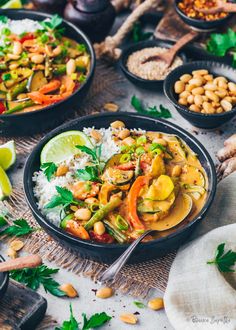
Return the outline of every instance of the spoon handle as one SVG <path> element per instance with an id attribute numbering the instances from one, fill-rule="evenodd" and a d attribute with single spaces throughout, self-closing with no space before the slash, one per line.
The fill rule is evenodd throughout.
<path id="1" fill-rule="evenodd" d="M 171 54 L 173 57 L 174 58 L 178 51 L 184 47 L 187 44 L 191 41 L 195 39 L 199 34 L 199 33 L 195 31 L 192 31 L 186 34 L 182 37 L 170 48 L 168 52 L 171 53 Z"/>
<path id="2" fill-rule="evenodd" d="M 42 264 L 42 260 L 40 256 L 38 255 L 31 255 L 22 257 L 14 259 L 13 259 L 3 262 L 0 263 L 0 272 L 4 272 L 18 269 L 29 268 L 33 268 L 38 266 Z"/>
<path id="3" fill-rule="evenodd" d="M 100 283 L 109 281 L 113 280 L 121 269 L 126 263 L 137 246 L 142 240 L 144 238 L 149 234 L 157 231 L 155 230 L 148 230 L 131 244 L 119 258 L 106 270 L 100 275 L 99 275 L 97 279 Z"/>

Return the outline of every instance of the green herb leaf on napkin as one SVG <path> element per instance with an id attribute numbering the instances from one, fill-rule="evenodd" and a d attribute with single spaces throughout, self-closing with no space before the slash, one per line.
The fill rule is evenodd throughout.
<path id="1" fill-rule="evenodd" d="M 35 268 L 25 268 L 21 270 L 14 270 L 10 272 L 10 277 L 19 282 L 25 285 L 33 290 L 37 290 L 39 288 L 40 284 L 42 284 L 46 292 L 50 292 L 52 295 L 56 296 L 61 297 L 66 295 L 63 291 L 59 289 L 59 283 L 55 281 L 52 277 L 52 275 L 58 273 L 59 269 L 48 268 L 47 266 L 43 264 Z"/>
<path id="2" fill-rule="evenodd" d="M 170 110 L 169 110 L 162 105 L 159 106 L 159 111 L 157 107 L 157 106 L 150 107 L 150 106 L 146 108 L 143 105 L 140 99 L 134 95 L 131 100 L 131 104 L 134 108 L 135 110 L 141 114 L 147 115 L 158 118 L 165 118 L 167 119 L 172 117 Z"/>
<path id="3" fill-rule="evenodd" d="M 17 237 L 20 236 L 26 235 L 36 230 L 36 229 L 31 227 L 27 222 L 25 219 L 18 219 L 13 221 L 14 225 L 12 225 L 8 227 L 0 233 L 0 235 L 17 236 Z"/>
<path id="4" fill-rule="evenodd" d="M 215 264 L 221 272 L 235 272 L 235 270 L 231 268 L 235 265 L 236 261 L 236 252 L 229 250 L 226 253 L 225 250 L 225 243 L 221 243 L 217 248 L 215 259 L 211 261 L 208 261 L 207 264 Z"/>
<path id="5" fill-rule="evenodd" d="M 146 307 L 142 302 L 134 301 L 133 304 L 139 308 L 145 308 Z"/>

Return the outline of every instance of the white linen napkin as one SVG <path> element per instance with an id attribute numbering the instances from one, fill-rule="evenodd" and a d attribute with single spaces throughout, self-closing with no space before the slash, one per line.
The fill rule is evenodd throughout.
<path id="1" fill-rule="evenodd" d="M 166 313 L 171 323 L 176 330 L 236 330 L 236 273 L 221 273 L 215 265 L 207 265 L 207 261 L 214 259 L 215 252 L 218 245 L 224 242 L 226 251 L 230 249 L 236 251 L 236 174 L 235 172 L 221 182 L 218 186 L 216 197 L 208 214 L 193 234 L 194 239 L 179 249 L 171 269 L 168 283 L 164 298 Z"/>

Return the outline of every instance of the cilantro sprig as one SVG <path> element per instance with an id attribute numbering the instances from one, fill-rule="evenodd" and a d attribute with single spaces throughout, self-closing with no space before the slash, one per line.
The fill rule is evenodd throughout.
<path id="1" fill-rule="evenodd" d="M 233 61 L 232 66 L 236 68 L 236 33 L 232 29 L 228 29 L 226 33 L 211 33 L 210 38 L 207 43 L 206 46 L 208 52 L 216 56 L 223 57 L 227 54 L 227 52 L 231 50 L 233 57 Z"/>
<path id="2" fill-rule="evenodd" d="M 57 167 L 55 163 L 51 162 L 46 162 L 48 163 L 43 163 L 40 168 L 41 168 L 46 176 L 48 181 L 50 181 L 52 177 L 55 173 L 57 171 Z"/>
<path id="3" fill-rule="evenodd" d="M 64 32 L 65 30 L 64 28 L 60 28 L 61 23 L 62 25 L 63 19 L 57 14 L 52 16 L 51 20 L 45 20 L 41 22 L 40 23 L 44 29 L 44 31 L 49 31 L 47 32 L 53 33 L 55 38 L 60 38 Z"/>
<path id="4" fill-rule="evenodd" d="M 157 106 L 150 107 L 150 106 L 145 108 L 142 103 L 140 99 L 134 95 L 131 100 L 131 104 L 138 113 L 142 114 L 147 115 L 158 118 L 165 118 L 167 119 L 172 117 L 171 112 L 166 108 L 162 105 L 159 106 L 159 111 L 157 107 Z"/>
<path id="5" fill-rule="evenodd" d="M 46 209 L 50 209 L 59 206 L 63 206 L 64 210 L 65 209 L 72 204 L 75 205 L 81 205 L 82 203 L 81 201 L 75 200 L 71 191 L 65 188 L 59 187 L 61 186 L 56 186 L 56 190 L 58 194 L 59 195 L 54 195 L 48 204 L 44 205 Z"/>
<path id="6" fill-rule="evenodd" d="M 56 327 L 55 330 L 87 330 L 97 328 L 101 326 L 107 322 L 112 318 L 104 312 L 100 313 L 97 313 L 93 315 L 88 319 L 86 315 L 84 313 L 82 314 L 83 318 L 83 323 L 82 327 L 80 327 L 81 323 L 76 320 L 73 314 L 73 312 L 71 304 L 70 305 L 70 318 L 68 321 L 64 321 L 61 327 Z"/>
<path id="7" fill-rule="evenodd" d="M 93 149 L 90 148 L 85 146 L 78 146 L 80 145 L 76 146 L 79 150 L 91 156 L 92 160 L 92 166 L 86 166 L 85 169 L 81 169 L 77 170 L 77 175 L 79 179 L 86 181 L 90 181 L 99 182 L 101 181 L 99 177 L 99 175 L 103 166 L 103 162 L 101 160 L 101 145 L 97 146 Z"/>
<path id="8" fill-rule="evenodd" d="M 0 235 L 16 236 L 17 237 L 29 234 L 36 230 L 36 229 L 31 227 L 27 222 L 25 219 L 17 219 L 13 221 L 13 225 L 10 226 L 0 232 Z"/>
<path id="9" fill-rule="evenodd" d="M 59 269 L 48 268 L 47 266 L 43 264 L 35 268 L 25 268 L 21 270 L 14 270 L 10 272 L 10 277 L 18 282 L 19 282 L 36 291 L 42 284 L 45 290 L 45 291 L 50 293 L 55 296 L 60 297 L 62 297 L 66 295 L 63 291 L 59 289 L 60 284 L 53 279 L 51 275 L 58 273 Z"/>
<path id="10" fill-rule="evenodd" d="M 217 247 L 215 259 L 207 262 L 207 264 L 212 265 L 212 264 L 216 265 L 220 272 L 235 272 L 235 270 L 231 268 L 236 264 L 236 252 L 229 250 L 226 253 L 225 250 L 225 243 L 222 243 Z"/>
<path id="11" fill-rule="evenodd" d="M 143 303 L 138 301 L 134 301 L 133 304 L 137 307 L 142 309 L 146 307 L 144 303 L 143 305 Z"/>
<path id="12" fill-rule="evenodd" d="M 4 23 L 5 25 L 8 21 L 8 17 L 4 15 L 0 15 L 0 22 Z"/>

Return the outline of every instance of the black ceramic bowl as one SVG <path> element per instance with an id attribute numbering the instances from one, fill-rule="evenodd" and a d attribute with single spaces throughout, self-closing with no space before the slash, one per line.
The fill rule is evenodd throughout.
<path id="1" fill-rule="evenodd" d="M 174 85 L 176 81 L 180 78 L 180 76 L 186 73 L 190 73 L 194 70 L 202 69 L 206 69 L 214 76 L 222 76 L 226 77 L 230 81 L 236 83 L 236 72 L 233 68 L 222 63 L 217 62 L 201 61 L 186 64 L 173 70 L 167 77 L 164 84 L 164 92 L 166 96 L 180 114 L 194 126 L 207 129 L 214 128 L 218 127 L 230 120 L 236 115 L 236 106 L 230 111 L 222 113 L 216 114 L 209 114 L 199 113 L 188 110 L 188 108 L 179 104 L 177 101 L 178 97 L 174 90 Z"/>
<path id="2" fill-rule="evenodd" d="M 81 88 L 66 99 L 62 101 L 38 111 L 7 115 L 0 115 L 0 135 L 27 135 L 46 130 L 47 129 L 56 127 L 75 111 L 84 99 L 90 87 L 94 73 L 95 65 L 95 56 L 93 48 L 89 40 L 81 30 L 72 24 L 64 20 L 63 21 L 62 25 L 65 29 L 65 35 L 70 38 L 82 43 L 85 44 L 88 51 L 91 57 L 91 69 L 86 81 Z M 0 10 L 0 15 L 4 15 L 12 19 L 20 20 L 26 18 L 41 21 L 52 16 L 47 14 L 34 11 L 24 10 Z"/>
<path id="3" fill-rule="evenodd" d="M 144 243 L 138 246 L 131 258 L 131 262 L 138 262 L 159 257 L 175 249 L 188 238 L 195 227 L 204 217 L 212 202 L 215 194 L 216 186 L 216 177 L 214 165 L 208 153 L 202 145 L 191 135 L 179 127 L 167 121 L 148 117 L 130 113 L 121 113 L 114 114 L 101 114 L 83 117 L 70 122 L 54 130 L 45 136 L 35 148 L 27 160 L 24 171 L 24 188 L 27 201 L 38 223 L 52 236 L 62 244 L 66 245 L 78 251 L 82 257 L 90 258 L 94 260 L 106 262 L 112 262 L 125 251 L 129 244 L 120 245 L 118 244 L 102 244 L 90 241 L 84 241 L 69 234 L 52 224 L 42 215 L 37 206 L 37 201 L 33 193 L 34 184 L 32 180 L 33 173 L 39 170 L 40 164 L 40 154 L 43 147 L 50 139 L 60 133 L 70 130 L 81 130 L 85 127 L 95 126 L 96 128 L 109 127 L 110 123 L 116 120 L 120 120 L 124 122 L 128 128 L 139 128 L 147 130 L 161 131 L 166 133 L 175 134 L 184 140 L 198 155 L 204 169 L 205 169 L 209 182 L 209 189 L 205 205 L 197 217 L 190 222 L 183 222 L 173 230 L 162 232 L 158 238 L 150 242 Z"/>
<path id="4" fill-rule="evenodd" d="M 175 9 L 178 14 L 183 21 L 185 23 L 194 29 L 201 31 L 207 31 L 205 32 L 212 31 L 221 27 L 223 27 L 227 24 L 228 20 L 232 17 L 232 14 L 229 14 L 225 17 L 224 18 L 211 21 L 207 21 L 198 19 L 191 18 L 189 17 L 179 9 L 178 4 L 183 0 L 175 0 L 174 6 L 175 4 Z"/>
<path id="5" fill-rule="evenodd" d="M 1 271 L 0 274 L 0 301 L 1 299 L 4 295 L 8 285 L 9 277 L 7 272 L 2 273 Z M 0 254 L 0 262 L 3 262 L 4 260 L 2 256 Z"/>
<path id="6" fill-rule="evenodd" d="M 127 61 L 129 56 L 136 51 L 138 51 L 144 48 L 159 47 L 167 48 L 171 48 L 173 46 L 173 42 L 169 41 L 155 40 L 148 40 L 150 41 L 146 41 L 133 44 L 129 46 L 122 51 L 122 54 L 120 60 L 120 67 L 123 72 L 128 79 L 133 83 L 138 86 L 143 88 L 155 90 L 161 90 L 161 92 L 163 88 L 163 84 L 164 80 L 149 80 L 141 78 L 130 72 L 127 67 Z M 180 56 L 184 63 L 186 62 L 186 58 L 185 53 L 181 52 L 177 55 Z"/>

